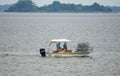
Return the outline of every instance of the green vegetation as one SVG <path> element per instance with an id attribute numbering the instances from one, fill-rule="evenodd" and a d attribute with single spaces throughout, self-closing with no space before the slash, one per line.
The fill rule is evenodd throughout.
<path id="1" fill-rule="evenodd" d="M 8 9 L 11 5 L 6 4 L 4 5 L 0 5 L 0 12 L 3 12 Z"/>
<path id="2" fill-rule="evenodd" d="M 39 10 L 41 12 L 77 12 L 81 11 L 81 5 L 67 4 L 62 4 L 58 1 L 54 1 L 53 3 L 47 6 L 40 7 Z"/>
<path id="3" fill-rule="evenodd" d="M 103 6 L 98 4 L 99 3 L 94 3 L 93 5 L 87 6 L 83 6 L 83 10 L 81 11 L 90 12 L 112 12 L 112 10 L 110 8 L 106 7 Z"/>
<path id="4" fill-rule="evenodd" d="M 112 12 L 112 10 L 108 7 L 103 6 L 98 4 L 99 3 L 95 3 L 92 5 L 88 6 L 84 6 L 80 4 L 77 5 L 73 4 L 67 4 L 61 3 L 58 1 L 54 1 L 52 4 L 43 6 L 42 7 L 38 7 L 30 0 L 19 0 L 17 3 L 12 6 L 7 10 L 5 11 L 8 12 Z"/>
<path id="5" fill-rule="evenodd" d="M 113 12 L 117 13 L 120 12 L 120 6 L 114 6 L 112 7 L 108 7 L 112 9 L 112 13 Z"/>
<path id="6" fill-rule="evenodd" d="M 54 1 L 53 3 L 47 6 L 43 6 L 39 8 L 39 11 L 42 12 L 111 12 L 111 9 L 107 7 L 102 6 L 97 3 L 95 3 L 92 5 L 88 6 L 84 6 L 80 4 L 77 5 L 73 4 L 62 4 L 58 1 Z"/>
<path id="7" fill-rule="evenodd" d="M 12 5 L 8 10 L 5 11 L 7 12 L 33 12 L 38 10 L 38 7 L 31 1 L 33 0 L 19 0 L 16 4 Z"/>

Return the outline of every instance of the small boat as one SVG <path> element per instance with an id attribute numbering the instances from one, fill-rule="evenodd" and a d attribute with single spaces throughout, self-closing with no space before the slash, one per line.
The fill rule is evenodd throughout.
<path id="1" fill-rule="evenodd" d="M 67 49 L 61 48 L 63 49 L 57 49 L 59 50 L 55 49 L 57 50 L 51 50 L 50 48 L 52 44 L 55 44 L 57 46 L 58 43 L 68 43 L 69 42 L 70 44 L 71 40 L 65 39 L 54 39 L 50 41 L 49 44 L 48 50 L 46 52 L 45 48 L 41 48 L 40 51 L 41 56 L 44 57 L 59 57 L 57 58 L 66 57 L 89 57 L 89 55 L 92 51 L 91 49 L 90 51 L 89 43 L 87 42 L 82 42 L 77 45 L 77 49 L 75 51 Z"/>

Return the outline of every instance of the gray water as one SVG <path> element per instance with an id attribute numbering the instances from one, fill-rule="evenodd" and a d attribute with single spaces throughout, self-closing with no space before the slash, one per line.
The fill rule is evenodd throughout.
<path id="1" fill-rule="evenodd" d="M 53 76 L 119 76 L 120 74 L 120 33 L 120 14 L 118 13 L 66 13 L 0 13 L 0 76 Z M 42 48 L 46 48 L 47 50 L 47 42 L 52 39 L 56 39 L 57 38 L 64 38 L 72 40 L 72 42 L 70 46 L 69 44 L 69 49 L 75 50 L 77 45 L 77 43 L 85 41 L 90 43 L 90 46 L 94 48 L 94 51 L 89 55 L 93 58 L 42 58 L 39 54 L 39 49 Z"/>

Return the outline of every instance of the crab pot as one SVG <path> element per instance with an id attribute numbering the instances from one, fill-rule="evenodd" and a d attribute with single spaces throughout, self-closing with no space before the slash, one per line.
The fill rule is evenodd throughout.
<path id="1" fill-rule="evenodd" d="M 41 48 L 40 51 L 40 53 L 42 57 L 46 57 L 46 53 L 44 48 Z"/>
<path id="2" fill-rule="evenodd" d="M 77 47 L 77 51 L 88 51 L 89 47 L 89 43 L 78 43 Z"/>

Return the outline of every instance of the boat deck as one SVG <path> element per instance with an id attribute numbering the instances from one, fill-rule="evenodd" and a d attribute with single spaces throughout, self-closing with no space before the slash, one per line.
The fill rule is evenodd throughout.
<path id="1" fill-rule="evenodd" d="M 46 56 L 51 57 L 88 57 L 90 52 L 89 51 L 85 52 L 72 52 L 72 50 L 66 50 L 68 51 L 57 52 L 57 54 L 54 50 L 52 53 L 46 53 Z"/>

